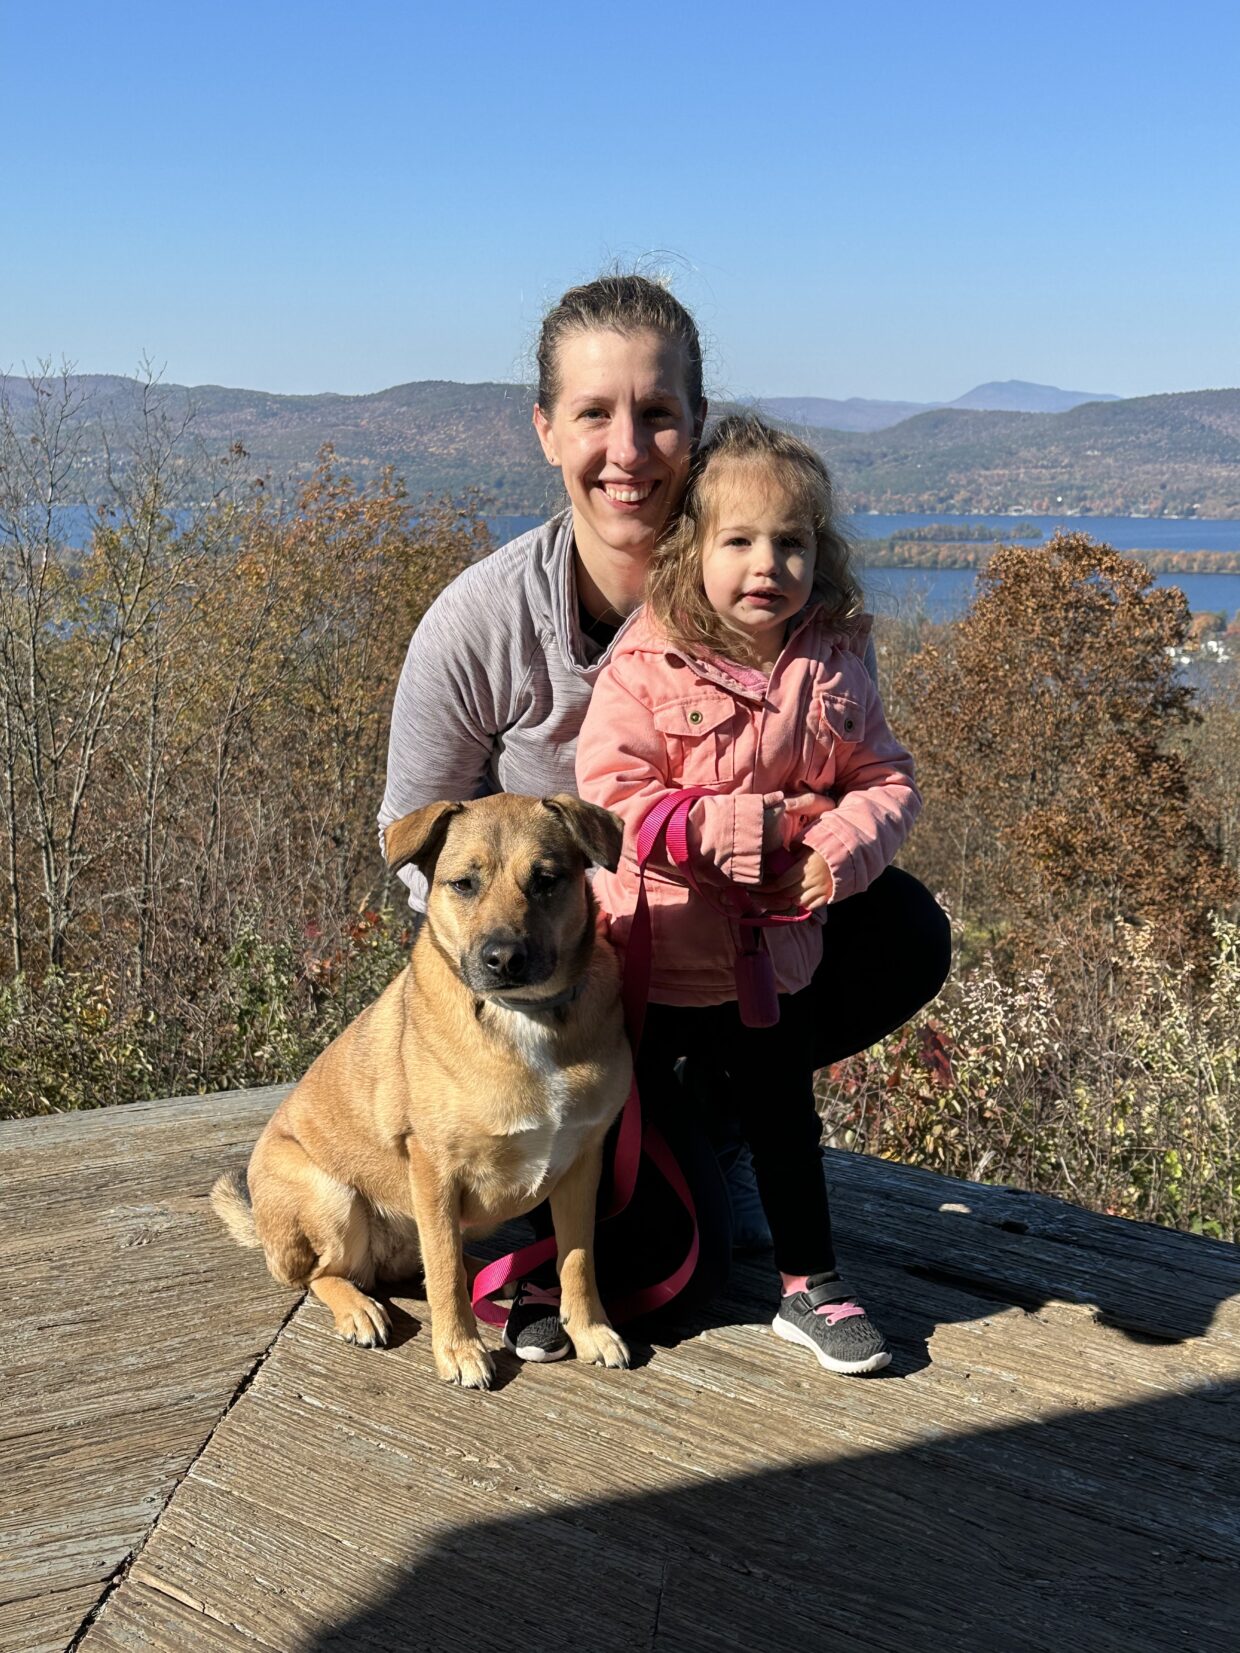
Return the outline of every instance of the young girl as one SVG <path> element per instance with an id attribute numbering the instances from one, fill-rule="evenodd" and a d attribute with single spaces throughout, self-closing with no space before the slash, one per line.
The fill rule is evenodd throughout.
<path id="1" fill-rule="evenodd" d="M 891 733 L 864 658 L 870 626 L 833 511 L 828 473 L 812 450 L 754 417 L 725 418 L 693 462 L 681 516 L 653 553 L 645 607 L 624 627 L 596 684 L 577 747 L 580 795 L 617 812 L 626 823 L 624 856 L 615 875 L 600 872 L 593 887 L 623 950 L 638 893 L 637 832 L 648 811 L 672 791 L 706 786 L 689 811 L 687 836 L 696 891 L 661 851 L 651 857 L 645 876 L 654 939 L 648 1008 L 638 1067 L 639 1086 L 658 1086 L 680 1055 L 726 1069 L 771 1233 L 783 1291 L 772 1328 L 781 1338 L 812 1350 L 825 1368 L 846 1373 L 872 1373 L 890 1362 L 883 1337 L 837 1271 L 819 1148 L 821 1127 L 812 1090 L 815 1023 L 823 985 L 812 986 L 831 906 L 865 889 L 890 864 L 920 809 L 910 756 Z M 738 910 L 810 914 L 809 920 L 761 930 L 779 994 L 776 1025 L 748 1026 L 737 999 Z M 843 973 L 828 988 L 846 1001 L 850 983 Z"/>

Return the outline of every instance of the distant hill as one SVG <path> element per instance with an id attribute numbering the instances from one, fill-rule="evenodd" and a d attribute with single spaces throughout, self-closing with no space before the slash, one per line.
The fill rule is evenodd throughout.
<path id="1" fill-rule="evenodd" d="M 813 435 L 852 509 L 881 511 L 1004 512 L 1014 511 L 1240 517 L 1240 389 L 1229 389 L 1085 403 L 1062 413 L 1010 413 L 942 409 L 920 414 L 888 430 L 869 434 L 819 431 Z"/>
<path id="2" fill-rule="evenodd" d="M 916 414 L 944 407 L 979 410 L 1030 412 L 1063 412 L 1088 401 L 1112 401 L 1120 399 L 1110 394 L 1069 391 L 1024 381 L 1013 380 L 979 385 L 951 403 L 911 403 L 852 398 L 841 400 L 812 397 L 777 397 L 760 399 L 757 405 L 769 415 L 784 422 L 845 431 L 870 431 L 889 428 Z"/>
<path id="3" fill-rule="evenodd" d="M 949 406 L 922 411 L 887 427 L 849 431 L 795 422 L 830 465 L 850 511 L 1052 512 L 1240 517 L 1240 389 L 1223 389 L 1129 399 L 1093 398 L 1061 412 L 985 411 Z M 245 447 L 255 476 L 306 476 L 321 445 L 332 442 L 344 467 L 362 478 L 391 463 L 414 496 L 481 491 L 494 513 L 538 513 L 555 506 L 558 476 L 545 465 L 530 426 L 532 391 L 521 385 L 423 380 L 364 396 L 288 396 L 210 386 L 161 386 L 157 394 L 174 418 L 192 412 L 191 432 L 208 450 L 222 453 L 236 441 Z M 132 380 L 100 375 L 79 379 L 87 424 L 80 480 L 82 498 L 95 498 L 102 484 L 104 452 L 99 424 L 122 431 L 137 415 L 140 387 Z M 19 412 L 31 399 L 23 381 L 8 381 L 8 396 Z M 764 404 L 771 415 L 782 398 Z"/>
<path id="4" fill-rule="evenodd" d="M 855 397 L 842 400 L 814 397 L 772 397 L 758 399 L 754 406 L 762 413 L 787 424 L 848 431 L 870 431 L 888 428 L 907 418 L 941 404 L 881 401 Z"/>
<path id="5" fill-rule="evenodd" d="M 390 464 L 403 476 L 411 493 L 460 496 L 473 489 L 481 490 L 499 511 L 536 512 L 552 507 L 559 497 L 555 478 L 543 459 L 530 424 L 532 394 L 528 387 L 495 383 L 464 384 L 450 381 L 419 381 L 360 396 L 328 394 L 293 396 L 213 386 L 160 385 L 155 394 L 168 416 L 177 421 L 190 413 L 192 439 L 220 454 L 239 441 L 246 450 L 255 476 L 298 477 L 308 474 L 322 445 L 332 443 L 344 468 L 362 479 Z M 74 382 L 86 399 L 83 413 L 92 423 L 125 428 L 137 415 L 141 388 L 136 381 L 108 376 L 83 376 Z M 102 442 L 93 440 L 83 456 L 82 494 L 93 499 L 102 484 L 104 457 Z M 30 400 L 24 381 L 8 381 L 9 396 L 18 407 Z"/>
<path id="6" fill-rule="evenodd" d="M 1121 399 L 1111 394 L 1079 392 L 1017 380 L 991 382 L 978 386 L 947 405 L 954 408 L 970 410 L 1056 413 L 1067 411 L 1086 402 L 1109 402 Z"/>

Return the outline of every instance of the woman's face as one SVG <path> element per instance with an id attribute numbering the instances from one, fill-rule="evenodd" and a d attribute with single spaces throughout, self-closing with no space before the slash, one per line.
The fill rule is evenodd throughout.
<path id="1" fill-rule="evenodd" d="M 578 550 L 586 556 L 616 552 L 648 556 L 659 533 L 681 496 L 693 449 L 705 415 L 705 402 L 696 409 L 689 404 L 683 348 L 678 342 L 652 330 L 626 335 L 602 329 L 572 333 L 562 340 L 558 353 L 560 392 L 551 414 L 536 406 L 533 419 L 547 460 L 561 469 L 574 514 L 574 530 Z"/>

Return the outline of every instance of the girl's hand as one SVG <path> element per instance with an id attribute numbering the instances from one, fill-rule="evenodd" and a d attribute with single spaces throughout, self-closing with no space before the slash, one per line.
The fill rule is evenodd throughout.
<path id="1" fill-rule="evenodd" d="M 802 846 L 785 870 L 750 893 L 765 912 L 772 913 L 793 912 L 799 909 L 815 912 L 830 902 L 834 887 L 832 875 L 824 857 Z"/>
<path id="2" fill-rule="evenodd" d="M 763 854 L 768 856 L 784 847 L 789 838 L 794 842 L 808 823 L 835 807 L 834 800 L 822 795 L 807 792 L 780 797 L 776 794 L 768 795 L 773 799 L 764 807 L 762 847 Z"/>
<path id="3" fill-rule="evenodd" d="M 787 815 L 795 818 L 795 832 L 803 831 L 806 825 L 836 807 L 834 800 L 826 795 L 809 792 L 791 795 L 784 798 L 782 808 Z"/>
<path id="4" fill-rule="evenodd" d="M 802 865 L 802 878 L 798 896 L 798 905 L 811 913 L 817 911 L 829 904 L 834 888 L 833 878 L 826 860 L 815 851 L 810 851 Z"/>

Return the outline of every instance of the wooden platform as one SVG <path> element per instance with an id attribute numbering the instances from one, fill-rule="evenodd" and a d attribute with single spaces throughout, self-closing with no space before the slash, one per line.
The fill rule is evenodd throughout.
<path id="1" fill-rule="evenodd" d="M 339 1343 L 320 1304 L 298 1302 L 217 1229 L 204 1197 L 218 1170 L 242 1164 L 279 1091 L 169 1101 L 0 1127 L 0 1265 L 7 1311 L 0 1432 L 0 1651 L 325 1653 L 325 1649 L 754 1650 L 1220 1650 L 1240 1647 L 1240 1276 L 1235 1248 L 1086 1213 L 1053 1201 L 838 1154 L 829 1168 L 844 1259 L 898 1346 L 891 1373 L 871 1380 L 835 1379 L 770 1335 L 770 1265 L 740 1267 L 727 1300 L 629 1373 L 501 1360 L 501 1386 L 487 1396 L 447 1389 L 433 1375 L 420 1300 L 397 1295 L 397 1346 L 369 1353 Z"/>

